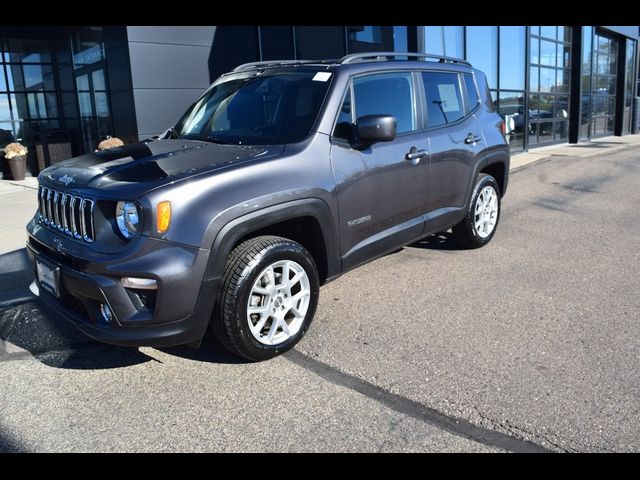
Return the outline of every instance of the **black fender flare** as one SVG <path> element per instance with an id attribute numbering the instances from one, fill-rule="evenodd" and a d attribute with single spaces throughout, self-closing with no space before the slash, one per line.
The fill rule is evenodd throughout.
<path id="1" fill-rule="evenodd" d="M 481 171 L 489 165 L 498 164 L 502 164 L 505 172 L 502 181 L 504 187 L 501 196 L 505 195 L 507 188 L 509 175 L 510 161 L 510 157 L 508 153 L 503 151 L 494 151 L 485 153 L 475 166 L 466 191 L 465 202 L 463 209 L 466 211 L 469 205 L 470 197 L 474 187 L 476 179 Z"/>
<path id="2" fill-rule="evenodd" d="M 318 198 L 305 198 L 282 203 L 259 209 L 236 218 L 228 222 L 219 230 L 213 242 L 210 255 L 205 272 L 204 281 L 221 279 L 229 254 L 238 240 L 250 233 L 280 222 L 302 217 L 312 217 L 317 221 L 322 232 L 327 262 L 327 278 L 334 277 L 342 271 L 334 220 L 329 207 L 326 202 Z"/>

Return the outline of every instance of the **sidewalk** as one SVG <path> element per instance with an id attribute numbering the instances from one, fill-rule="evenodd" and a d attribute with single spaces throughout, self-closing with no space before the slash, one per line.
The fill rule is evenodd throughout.
<path id="1" fill-rule="evenodd" d="M 30 177 L 21 182 L 0 180 L 0 201 L 3 206 L 5 213 L 0 230 L 0 255 L 23 248 L 26 241 L 26 225 L 37 209 L 37 178 Z M 536 161 L 553 157 L 574 156 L 583 157 L 596 156 L 640 145 L 640 134 L 621 137 L 603 137 L 589 143 L 544 147 L 535 149 L 531 152 L 513 155 L 511 159 L 511 171 Z"/>

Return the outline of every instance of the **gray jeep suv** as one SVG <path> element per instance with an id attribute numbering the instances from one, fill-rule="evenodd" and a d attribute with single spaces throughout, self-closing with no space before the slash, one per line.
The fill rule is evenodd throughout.
<path id="1" fill-rule="evenodd" d="M 483 246 L 491 240 L 498 226 L 501 199 L 507 187 L 510 158 L 502 120 L 496 113 L 484 75 L 463 60 L 419 54 L 382 52 L 350 55 L 335 61 L 271 61 L 243 65 L 217 79 L 174 126 L 158 138 L 70 159 L 45 169 L 39 176 L 39 209 L 28 225 L 28 247 L 36 278 L 31 288 L 46 303 L 92 338 L 117 345 L 162 346 L 189 344 L 197 347 L 210 324 L 223 347 L 250 360 L 266 360 L 293 347 L 305 335 L 317 309 L 319 286 L 360 265 L 435 232 L 452 229 L 454 239 L 467 249 Z"/>

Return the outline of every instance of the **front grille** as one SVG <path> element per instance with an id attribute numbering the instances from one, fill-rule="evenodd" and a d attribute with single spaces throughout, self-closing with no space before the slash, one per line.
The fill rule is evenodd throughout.
<path id="1" fill-rule="evenodd" d="M 68 193 L 57 191 L 47 187 L 40 186 L 38 191 L 39 209 L 39 220 L 41 224 L 64 233 L 75 238 L 86 242 L 91 243 L 95 240 L 95 232 L 93 219 L 94 215 L 95 201 Z"/>

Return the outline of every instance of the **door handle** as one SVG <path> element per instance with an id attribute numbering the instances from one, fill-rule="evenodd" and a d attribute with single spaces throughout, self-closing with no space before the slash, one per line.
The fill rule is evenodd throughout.
<path id="1" fill-rule="evenodd" d="M 406 152 L 405 159 L 411 161 L 412 161 L 415 166 L 418 163 L 421 158 L 428 156 L 428 152 L 425 150 L 418 150 L 414 145 L 407 154 Z"/>
<path id="2" fill-rule="evenodd" d="M 482 138 L 471 133 L 470 132 L 466 138 L 465 138 L 464 142 L 467 144 L 471 144 L 479 142 L 483 139 Z"/>

